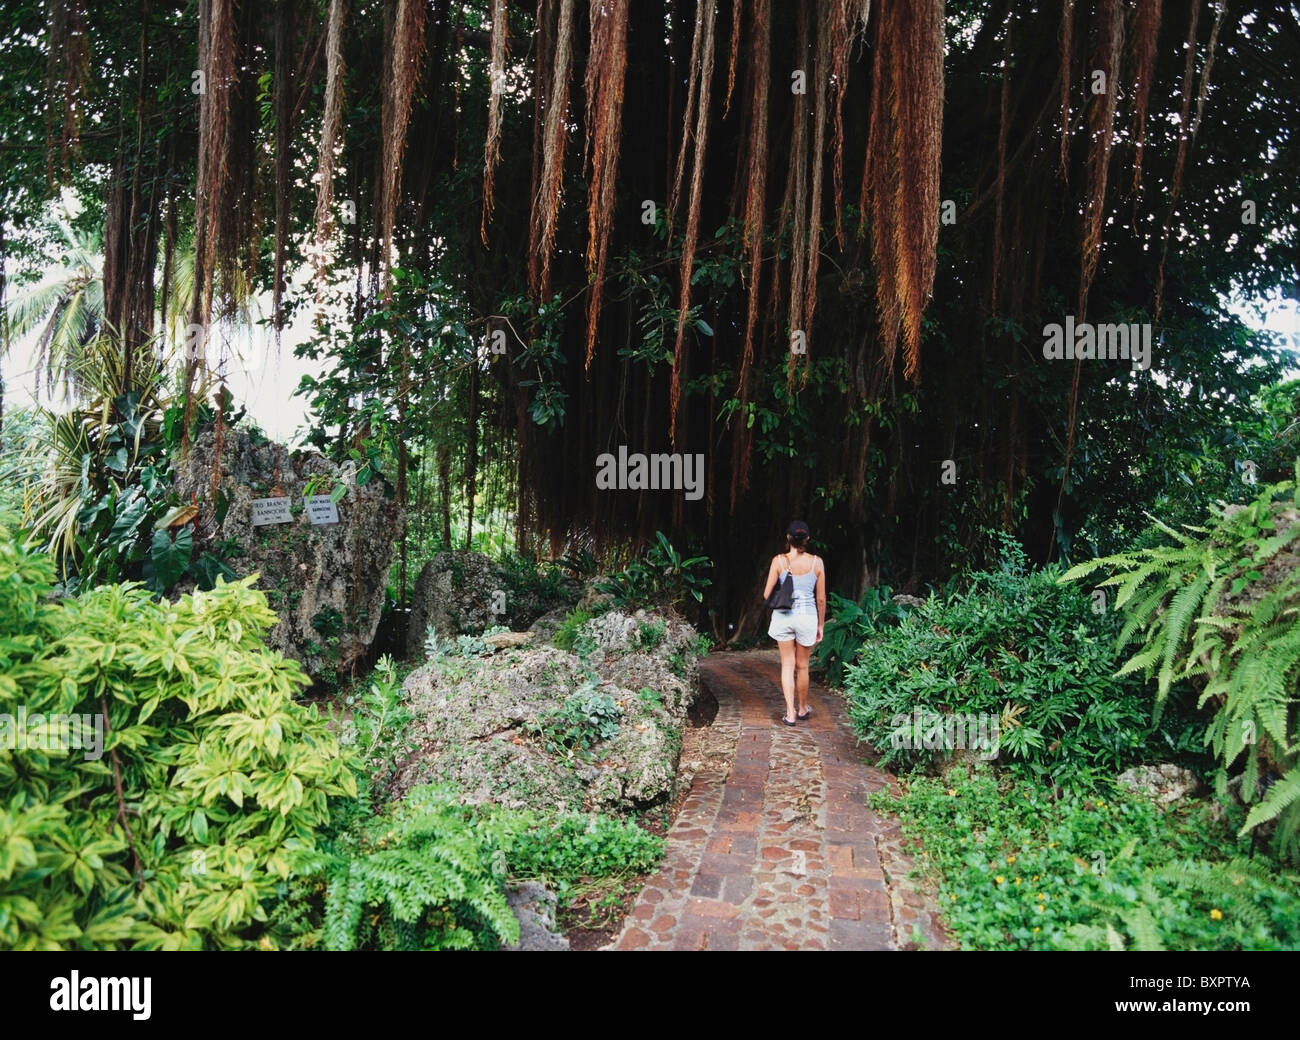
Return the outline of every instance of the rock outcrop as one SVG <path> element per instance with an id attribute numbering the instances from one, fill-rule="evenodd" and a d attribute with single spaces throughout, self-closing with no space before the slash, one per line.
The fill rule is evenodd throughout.
<path id="1" fill-rule="evenodd" d="M 420 571 L 412 593 L 407 635 L 408 654 L 416 654 L 424 644 L 428 627 L 432 625 L 441 639 L 463 634 L 478 634 L 490 626 L 504 625 L 516 630 L 523 629 L 556 605 L 555 601 L 521 587 L 521 582 L 511 580 L 503 567 L 484 554 L 466 550 L 437 553 Z M 571 601 L 579 594 L 576 583 L 564 582 L 558 590 L 562 598 Z"/>
<path id="2" fill-rule="evenodd" d="M 214 549 L 240 577 L 255 573 L 280 621 L 268 634 L 268 645 L 301 662 L 315 678 L 346 669 L 365 654 L 374 639 L 385 604 L 387 579 L 404 511 L 381 480 L 361 487 L 349 485 L 347 496 L 337 505 L 338 523 L 313 525 L 303 502 L 303 491 L 315 477 L 317 494 L 326 497 L 340 482 L 339 467 L 315 452 L 294 451 L 239 429 L 224 433 L 217 483 L 217 513 L 222 519 L 216 530 L 201 531 L 204 549 Z M 215 438 L 209 430 L 195 441 L 187 457 L 178 463 L 175 489 L 183 501 L 212 502 Z M 291 521 L 253 527 L 252 500 L 282 496 L 289 499 Z"/>
<path id="3" fill-rule="evenodd" d="M 413 717 L 410 730 L 418 746 L 393 780 L 392 793 L 399 797 L 416 784 L 438 782 L 454 784 L 467 802 L 490 802 L 511 808 L 628 813 L 670 800 L 673 794 L 683 727 L 697 691 L 698 668 L 695 630 L 679 620 L 613 611 L 589 620 L 583 628 L 585 656 L 542 645 L 506 646 L 486 656 L 437 655 L 409 675 L 402 689 Z"/>
<path id="4" fill-rule="evenodd" d="M 1115 778 L 1118 785 L 1134 791 L 1148 794 L 1164 806 L 1196 794 L 1201 786 L 1196 776 L 1188 769 L 1171 763 L 1132 767 Z"/>

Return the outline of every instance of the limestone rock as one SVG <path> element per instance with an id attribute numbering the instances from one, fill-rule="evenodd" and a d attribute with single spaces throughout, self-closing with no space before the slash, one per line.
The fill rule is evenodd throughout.
<path id="1" fill-rule="evenodd" d="M 555 604 L 533 592 L 519 590 L 519 583 L 510 581 L 504 569 L 489 557 L 477 552 L 458 550 L 436 554 L 420 571 L 412 593 L 407 640 L 408 652 L 414 652 L 424 645 L 428 627 L 432 625 L 440 638 L 447 639 L 462 634 L 477 634 L 494 625 L 505 625 L 515 630 L 524 629 Z M 574 583 L 564 583 L 559 591 L 563 598 L 571 600 L 578 594 Z"/>
<path id="2" fill-rule="evenodd" d="M 538 618 L 530 625 L 528 631 L 534 635 L 535 643 L 549 643 L 570 612 L 571 608 L 567 606 L 562 606 L 549 611 Z"/>
<path id="3" fill-rule="evenodd" d="M 1156 765 L 1145 765 L 1132 768 L 1118 775 L 1117 783 L 1130 789 L 1152 795 L 1160 804 L 1169 804 L 1195 793 L 1201 787 L 1194 773 L 1187 769 L 1170 763 Z"/>
<path id="4" fill-rule="evenodd" d="M 439 636 L 445 639 L 464 633 L 476 633 L 502 621 L 506 597 L 505 586 L 498 569 L 491 559 L 481 553 L 467 551 L 437 553 L 419 572 L 411 598 L 407 645 L 410 650 L 423 646 L 428 627 L 433 626 Z M 500 613 L 492 611 L 494 606 L 503 607 Z"/>
<path id="5" fill-rule="evenodd" d="M 544 886 L 534 881 L 527 881 L 507 889 L 507 902 L 520 925 L 520 937 L 518 943 L 506 949 L 513 952 L 552 951 L 569 951 L 569 940 L 557 931 L 555 914 L 557 898 Z"/>
<path id="6" fill-rule="evenodd" d="M 384 610 L 387 578 L 404 511 L 381 480 L 360 487 L 349 484 L 347 496 L 338 504 L 338 524 L 313 525 L 303 505 L 303 490 L 316 477 L 319 494 L 326 495 L 341 481 L 339 467 L 314 451 L 294 451 L 243 430 L 228 430 L 224 435 L 217 486 L 220 498 L 229 503 L 218 530 L 205 532 L 200 549 L 216 549 L 240 577 L 255 573 L 280 621 L 268 634 L 268 645 L 301 662 L 313 677 L 347 669 L 366 653 L 374 638 Z M 175 489 L 182 501 L 211 502 L 216 437 L 208 430 L 195 441 L 187 457 L 178 463 Z M 293 517 L 290 523 L 252 526 L 252 499 L 287 496 Z"/>
<path id="7" fill-rule="evenodd" d="M 483 636 L 483 642 L 489 647 L 496 650 L 527 645 L 533 641 L 534 635 L 530 630 L 523 632 L 501 632 Z"/>
<path id="8" fill-rule="evenodd" d="M 507 645 L 487 657 L 463 657 L 456 653 L 440 653 L 409 675 L 403 688 L 412 718 L 409 731 L 417 750 L 398 770 L 390 790 L 398 798 L 416 784 L 433 782 L 454 784 L 468 803 L 490 802 L 512 808 L 626 813 L 670 800 L 673 795 L 685 721 L 697 689 L 696 633 L 680 620 L 650 614 L 613 612 L 587 621 L 583 632 L 597 647 L 585 658 L 548 645 Z M 593 727 L 586 730 L 590 747 L 585 750 L 571 739 L 575 728 L 591 727 L 583 700 L 612 701 L 618 721 L 616 734 L 592 742 Z M 565 705 L 580 690 L 584 697 Z"/>

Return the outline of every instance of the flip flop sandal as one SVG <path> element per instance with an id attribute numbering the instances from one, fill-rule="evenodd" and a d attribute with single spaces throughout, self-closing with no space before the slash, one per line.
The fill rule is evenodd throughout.
<path id="1" fill-rule="evenodd" d="M 799 721 L 805 721 L 810 718 L 812 713 L 810 708 L 806 713 L 802 714 L 796 714 L 796 719 Z"/>
<path id="2" fill-rule="evenodd" d="M 796 726 L 796 721 L 791 721 L 782 716 L 781 720 L 784 725 L 792 727 Z"/>

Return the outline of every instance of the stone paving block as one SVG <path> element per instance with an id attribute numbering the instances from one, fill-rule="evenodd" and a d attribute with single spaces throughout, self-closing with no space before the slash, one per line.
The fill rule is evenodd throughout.
<path id="1" fill-rule="evenodd" d="M 828 934 L 830 949 L 863 951 L 884 950 L 893 949 L 892 932 L 889 926 L 868 922 L 835 920 L 831 923 Z"/>
<path id="2" fill-rule="evenodd" d="M 690 890 L 691 895 L 713 899 L 719 898 L 722 890 L 723 876 L 719 874 L 707 873 L 700 873 L 695 878 Z"/>
<path id="3" fill-rule="evenodd" d="M 742 904 L 752 894 L 754 887 L 754 881 L 750 876 L 732 875 L 723 879 L 722 894 L 723 900 L 734 905 Z"/>
<path id="4" fill-rule="evenodd" d="M 703 917 L 728 919 L 739 917 L 739 909 L 735 906 L 719 900 L 694 897 L 687 902 L 687 913 Z"/>

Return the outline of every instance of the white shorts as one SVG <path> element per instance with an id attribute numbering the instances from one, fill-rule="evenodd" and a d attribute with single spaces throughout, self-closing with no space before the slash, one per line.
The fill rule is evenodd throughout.
<path id="1" fill-rule="evenodd" d="M 810 647 L 816 643 L 817 619 L 816 614 L 797 614 L 790 611 L 773 611 L 768 635 L 778 641 L 796 640 L 801 646 Z"/>

